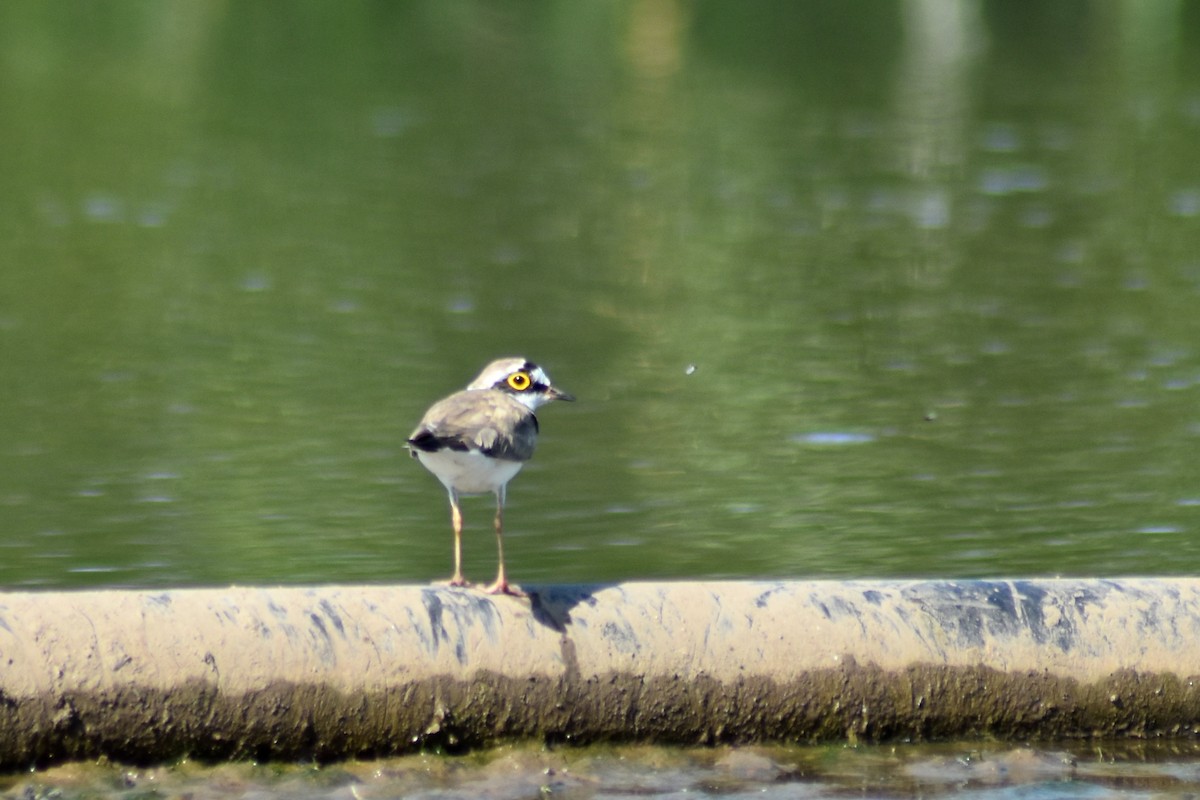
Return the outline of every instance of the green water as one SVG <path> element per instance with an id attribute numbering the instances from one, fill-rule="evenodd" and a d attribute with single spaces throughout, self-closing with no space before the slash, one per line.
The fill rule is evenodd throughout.
<path id="1" fill-rule="evenodd" d="M 494 355 L 526 354 L 580 400 L 543 409 L 540 452 L 509 488 L 508 553 L 513 580 L 529 583 L 681 578 L 1176 574 L 1200 571 L 1200 14 L 1181 3 L 983 4 L 784 2 L 436 3 L 21 3 L 0 5 L 0 531 L 0 583 L 11 588 L 424 581 L 449 575 L 451 538 L 444 492 L 408 455 L 402 442 L 431 401 L 464 385 Z M 487 498 L 468 500 L 467 575 L 489 580 L 495 563 Z"/>

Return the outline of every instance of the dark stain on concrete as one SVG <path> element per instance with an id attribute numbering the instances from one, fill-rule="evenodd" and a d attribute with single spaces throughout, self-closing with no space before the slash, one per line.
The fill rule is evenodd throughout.
<path id="1" fill-rule="evenodd" d="M 344 637 L 345 633 L 344 625 L 339 614 L 333 606 L 327 599 L 322 599 L 318 605 L 320 609 L 331 622 L 338 633 Z"/>
<path id="2" fill-rule="evenodd" d="M 425 609 L 430 637 L 431 653 L 436 654 L 443 645 L 452 647 L 456 659 L 460 665 L 466 666 L 471 658 L 465 632 L 480 626 L 488 639 L 494 641 L 499 635 L 500 618 L 491 596 L 465 589 L 426 588 L 421 591 L 421 602 Z M 501 602 L 516 601 L 511 598 L 499 598 Z"/>
<path id="3" fill-rule="evenodd" d="M 424 589 L 421 594 L 422 604 L 426 610 L 428 626 L 431 636 L 431 652 L 436 654 L 443 642 L 447 642 L 449 638 L 443 620 L 443 612 L 444 608 L 439 591 L 432 589 Z"/>

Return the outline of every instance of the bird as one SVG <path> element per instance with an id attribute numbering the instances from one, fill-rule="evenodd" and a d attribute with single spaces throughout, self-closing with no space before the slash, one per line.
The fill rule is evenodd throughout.
<path id="1" fill-rule="evenodd" d="M 460 507 L 460 495 L 493 493 L 497 501 L 494 522 L 498 555 L 498 569 L 495 581 L 483 590 L 489 594 L 525 595 L 507 580 L 503 548 L 503 515 L 507 485 L 533 455 L 539 430 L 535 409 L 554 400 L 572 401 L 576 398 L 554 386 L 543 368 L 522 357 L 507 357 L 490 362 L 466 388 L 432 404 L 406 442 L 412 456 L 435 476 L 448 491 L 454 540 L 454 573 L 448 582 L 450 586 L 468 586 L 461 565 L 463 519 Z"/>

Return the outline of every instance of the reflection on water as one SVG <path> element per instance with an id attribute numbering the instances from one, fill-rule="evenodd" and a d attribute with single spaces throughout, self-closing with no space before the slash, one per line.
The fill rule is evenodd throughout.
<path id="1" fill-rule="evenodd" d="M 0 8 L 0 165 L 7 187 L 0 201 L 0 345 L 6 376 L 0 399 L 0 583 L 42 587 L 430 580 L 449 570 L 450 542 L 441 487 L 407 458 L 402 440 L 430 401 L 464 385 L 488 358 L 519 353 L 543 363 L 581 402 L 543 415 L 540 453 L 510 487 L 508 560 L 517 583 L 708 577 L 1095 575 L 1200 571 L 1199 362 L 1196 305 L 1200 292 L 1197 26 L 1190 6 L 1082 3 L 1070 11 L 908 0 L 850 12 L 837 2 L 736 4 L 636 0 L 599 6 L 416 3 L 329 11 L 320 3 L 294 3 L 287 25 L 252 6 L 96 6 L 81 16 L 41 4 Z M 494 569 L 486 499 L 467 499 L 466 570 L 480 576 Z"/>

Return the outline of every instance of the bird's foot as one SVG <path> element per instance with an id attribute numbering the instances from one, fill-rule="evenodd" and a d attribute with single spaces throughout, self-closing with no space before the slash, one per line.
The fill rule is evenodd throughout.
<path id="1" fill-rule="evenodd" d="M 453 588 L 469 588 L 473 585 L 459 574 L 448 579 L 435 582 L 435 585 Z"/>
<path id="2" fill-rule="evenodd" d="M 501 594 L 519 598 L 526 598 L 528 595 L 518 587 L 510 584 L 506 580 L 498 579 L 497 581 L 483 589 L 485 593 L 494 595 Z"/>

